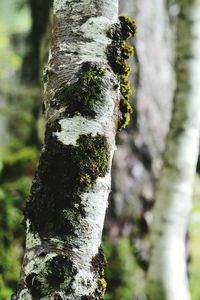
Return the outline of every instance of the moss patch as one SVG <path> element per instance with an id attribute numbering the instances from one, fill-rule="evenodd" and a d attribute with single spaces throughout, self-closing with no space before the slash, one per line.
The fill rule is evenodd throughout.
<path id="1" fill-rule="evenodd" d="M 52 136 L 52 132 L 60 127 L 56 124 L 52 127 L 48 127 L 46 134 L 46 144 L 41 156 L 37 172 L 34 179 L 30 196 L 27 202 L 25 212 L 25 217 L 31 221 L 33 231 L 37 231 L 40 235 L 53 233 L 65 237 L 70 234 L 75 234 L 76 225 L 79 217 L 84 216 L 85 212 L 81 204 L 80 194 L 94 183 L 98 177 L 103 177 L 108 173 L 110 160 L 109 147 L 105 136 L 98 135 L 94 137 L 90 135 L 81 135 L 77 141 L 77 146 L 69 145 L 65 145 Z"/>
<path id="2" fill-rule="evenodd" d="M 54 97 L 51 102 L 51 107 L 58 109 L 63 108 L 65 109 L 65 115 L 72 117 L 73 116 L 78 114 L 87 117 L 95 117 L 98 111 L 98 107 L 104 105 L 104 97 L 102 94 L 104 87 L 104 82 L 103 78 L 105 74 L 105 70 L 102 70 L 97 64 L 89 62 L 85 62 L 82 66 L 78 76 L 78 80 L 74 83 L 69 85 L 65 83 L 60 88 L 56 93 Z"/>
<path id="3" fill-rule="evenodd" d="M 130 120 L 130 116 L 132 112 L 131 106 L 129 102 L 129 98 L 131 93 L 130 84 L 128 80 L 128 76 L 131 68 L 127 65 L 126 60 L 130 58 L 134 53 L 133 47 L 127 44 L 126 40 L 134 35 L 136 30 L 136 26 L 134 21 L 130 18 L 125 16 L 120 16 L 119 19 L 120 23 L 118 23 L 111 27 L 108 33 L 108 37 L 112 39 L 112 43 L 108 46 L 107 53 L 108 59 L 111 66 L 113 70 L 117 75 L 120 83 L 120 90 L 121 94 L 120 101 L 120 107 L 119 124 L 119 128 L 125 128 L 128 124 Z"/>
<path id="4" fill-rule="evenodd" d="M 98 286 L 95 292 L 95 299 L 104 299 L 106 289 L 107 285 L 106 281 L 104 277 L 104 268 L 106 264 L 106 260 L 104 255 L 102 247 L 100 247 L 99 250 L 98 254 L 95 256 L 93 258 L 91 262 L 92 268 L 92 270 L 97 277 L 98 277 Z"/>

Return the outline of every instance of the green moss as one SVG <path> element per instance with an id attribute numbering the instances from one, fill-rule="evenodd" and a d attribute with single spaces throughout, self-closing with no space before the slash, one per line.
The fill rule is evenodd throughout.
<path id="1" fill-rule="evenodd" d="M 126 40 L 134 35 L 136 30 L 136 26 L 134 21 L 130 18 L 125 16 L 120 16 L 119 19 L 120 23 L 116 24 L 109 29 L 108 36 L 112 39 L 112 43 L 108 46 L 107 53 L 108 59 L 113 71 L 117 74 L 120 85 L 120 90 L 121 94 L 120 101 L 120 110 L 121 112 L 119 120 L 119 128 L 124 128 L 128 125 L 132 111 L 131 106 L 129 102 L 129 98 L 131 94 L 130 84 L 128 80 L 128 76 L 130 71 L 130 67 L 126 64 L 126 59 L 130 58 L 134 53 L 134 48 L 126 43 Z"/>
<path id="2" fill-rule="evenodd" d="M 120 76 L 120 88 L 121 96 L 127 100 L 129 100 L 129 98 L 131 95 L 131 91 L 130 82 L 128 81 L 126 76 Z"/>
<path id="3" fill-rule="evenodd" d="M 121 47 L 122 45 L 122 55 L 125 59 L 129 59 L 130 57 L 134 55 L 134 48 L 123 41 Z"/>
<path id="4" fill-rule="evenodd" d="M 135 21 L 128 16 L 119 16 L 120 24 L 121 22 L 122 31 L 122 35 L 124 40 L 125 40 L 133 36 L 134 36 L 135 33 L 137 29 L 135 22 Z"/>
<path id="5" fill-rule="evenodd" d="M 84 174 L 86 175 L 81 175 L 80 178 L 80 183 L 82 184 L 86 184 L 89 188 L 91 186 L 92 182 L 91 178 L 89 174 Z"/>
<path id="6" fill-rule="evenodd" d="M 131 106 L 129 102 L 125 98 L 121 97 L 120 100 L 120 110 L 122 113 L 122 123 L 121 127 L 124 128 L 129 124 L 132 112 L 133 111 Z"/>
<path id="7" fill-rule="evenodd" d="M 98 107 L 103 105 L 104 101 L 104 97 L 103 97 L 102 93 L 104 86 L 104 82 L 103 78 L 105 74 L 105 70 L 102 70 L 99 66 L 94 63 L 89 62 L 85 62 L 82 66 L 80 72 L 79 70 L 79 75 L 78 80 L 74 83 L 69 85 L 64 83 L 56 93 L 54 97 L 51 102 L 51 106 L 57 109 L 63 108 L 65 112 L 65 115 L 71 116 L 71 117 L 75 115 L 80 114 L 86 117 L 94 117 L 98 111 Z"/>
<path id="8" fill-rule="evenodd" d="M 89 188 L 95 182 L 98 177 L 103 177 L 109 172 L 110 156 L 109 146 L 105 136 L 98 135 L 94 137 L 91 135 L 81 135 L 77 141 L 77 145 L 64 145 L 51 135 L 59 127 L 55 124 L 52 128 L 47 128 L 46 138 L 45 140 L 46 144 L 45 149 L 42 153 L 37 173 L 31 190 L 31 194 L 26 206 L 25 215 L 31 220 L 32 226 L 32 230 L 36 230 L 40 235 L 54 233 L 67 239 L 68 235 L 76 235 L 76 225 L 78 221 L 78 216 L 84 216 L 84 210 L 81 204 L 80 192 L 81 193 Z M 72 220 L 71 213 L 74 217 Z"/>
<path id="9" fill-rule="evenodd" d="M 91 135 L 81 135 L 76 143 L 80 146 L 77 154 L 77 162 L 80 161 L 79 168 L 80 175 L 79 176 L 79 180 L 80 184 L 86 183 L 86 187 L 89 183 L 90 184 L 95 181 L 99 177 L 104 177 L 109 169 L 109 159 L 110 155 L 109 154 L 107 141 L 105 137 L 98 134 L 94 137 Z M 83 182 L 83 178 L 85 179 Z"/>
<path id="10" fill-rule="evenodd" d="M 103 277 L 101 280 L 100 278 L 100 284 L 102 296 L 102 299 L 104 299 L 107 285 L 107 283 Z"/>
<path id="11" fill-rule="evenodd" d="M 92 268 L 95 275 L 98 279 L 98 287 L 96 290 L 95 294 L 96 298 L 94 299 L 104 299 L 105 294 L 107 285 L 104 274 L 104 269 L 106 262 L 102 247 L 100 247 L 97 255 L 93 257 L 92 261 L 91 262 Z"/>

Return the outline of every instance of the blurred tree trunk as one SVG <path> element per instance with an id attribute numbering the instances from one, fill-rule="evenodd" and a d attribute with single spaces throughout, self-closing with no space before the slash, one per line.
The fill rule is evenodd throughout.
<path id="1" fill-rule="evenodd" d="M 40 85 L 40 71 L 41 67 L 40 62 L 40 56 L 41 44 L 46 32 L 47 27 L 49 18 L 49 13 L 51 6 L 51 0 L 42 0 L 44 1 L 36 0 L 29 0 L 28 3 L 30 7 L 32 20 L 32 24 L 31 29 L 29 35 L 27 39 L 27 52 L 24 59 L 22 67 L 21 76 L 23 83 L 33 85 Z"/>
<path id="2" fill-rule="evenodd" d="M 171 113 L 171 106 L 174 87 L 174 82 L 171 64 L 173 59 L 172 54 L 172 42 L 166 5 L 164 0 L 122 0 L 120 9 L 122 14 L 130 14 L 136 21 L 138 31 L 134 43 L 137 61 L 137 70 L 131 77 L 132 86 L 137 87 L 133 93 L 132 100 L 134 109 L 132 120 L 127 129 L 120 132 L 117 139 L 117 147 L 118 151 L 115 153 L 112 172 L 112 190 L 108 212 L 106 220 L 105 233 L 116 252 L 117 247 L 121 245 L 121 239 L 124 238 L 131 240 L 132 250 L 141 266 L 146 271 L 148 266 L 149 240 L 146 238 L 151 220 L 151 211 L 154 200 L 155 181 L 159 176 L 161 161 L 160 155 L 164 148 L 166 135 L 168 130 Z M 108 291 L 113 295 L 113 299 L 121 299 L 118 295 L 120 288 L 124 290 L 123 299 L 132 300 L 132 290 L 138 288 L 132 283 L 132 289 L 127 287 L 121 274 L 127 272 L 124 270 L 108 278 Z M 110 274 L 112 266 L 111 258 L 108 257 L 108 273 Z M 130 273 L 126 278 L 131 281 Z M 125 297 L 125 291 L 130 293 Z M 120 274 L 117 280 L 117 274 Z"/>
<path id="3" fill-rule="evenodd" d="M 148 278 L 148 292 L 150 299 L 155 300 L 165 299 L 168 300 L 189 300 L 190 298 L 187 277 L 186 254 L 186 248 L 185 244 L 188 225 L 188 219 L 192 203 L 192 191 L 199 146 L 200 120 L 200 59 L 199 55 L 200 41 L 200 0 L 193 1 L 177 1 L 176 6 L 173 7 L 177 13 L 176 22 L 176 52 L 175 67 L 177 84 L 174 99 L 172 120 L 163 159 L 163 165 L 156 193 L 156 200 L 151 237 L 151 244 L 152 248 Z"/>
<path id="4" fill-rule="evenodd" d="M 119 113 L 119 81 L 109 65 L 108 59 L 106 54 L 108 45 L 112 44 L 112 39 L 107 37 L 107 32 L 117 22 L 118 10 L 118 1 L 94 1 L 88 5 L 88 1 L 66 1 L 54 0 L 53 16 L 54 20 L 52 41 L 48 65 L 44 76 L 45 86 L 45 112 L 47 120 L 45 139 L 38 168 L 33 183 L 30 196 L 26 204 L 25 215 L 27 227 L 26 250 L 18 290 L 13 299 L 86 299 L 102 299 L 106 285 L 103 276 L 104 257 L 100 247 L 102 230 L 110 185 L 110 170 L 112 158 L 115 147 L 115 135 L 118 123 Z M 121 28 L 118 23 L 115 28 Z"/>
<path id="5" fill-rule="evenodd" d="M 5 115 L 6 107 L 6 98 L 0 90 L 1 95 L 0 93 L 0 146 L 3 147 L 7 146 L 9 135 L 9 124 L 8 119 Z"/>
<path id="6" fill-rule="evenodd" d="M 43 69 L 44 59 L 41 52 L 44 39 L 47 41 L 45 47 L 49 50 L 49 45 L 45 34 L 51 35 L 48 29 L 50 10 L 52 4 L 52 0 L 29 0 L 28 3 L 30 7 L 31 14 L 32 20 L 32 24 L 30 32 L 27 39 L 27 51 L 24 57 L 22 66 L 21 75 L 21 82 L 30 88 L 34 87 L 38 89 L 38 94 L 32 100 L 32 114 L 34 118 L 34 123 L 27 143 L 33 145 L 40 145 L 40 141 L 38 131 L 38 123 L 39 117 L 41 113 L 41 102 L 42 94 L 40 93 L 41 89 L 41 69 Z"/>

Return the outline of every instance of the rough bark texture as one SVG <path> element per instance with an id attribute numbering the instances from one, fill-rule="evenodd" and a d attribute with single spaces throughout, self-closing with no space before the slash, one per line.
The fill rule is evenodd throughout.
<path id="1" fill-rule="evenodd" d="M 168 130 L 171 112 L 171 107 L 174 84 L 173 74 L 171 64 L 173 60 L 171 50 L 172 46 L 167 11 L 164 0 L 148 0 L 128 1 L 122 0 L 120 9 L 122 14 L 130 14 L 136 21 L 138 30 L 134 43 L 137 61 L 137 78 L 135 78 L 136 71 L 131 77 L 131 82 L 135 81 L 137 85 L 133 92 L 132 101 L 134 104 L 134 109 L 132 121 L 128 127 L 127 131 L 123 131 L 118 134 L 117 146 L 118 150 L 115 154 L 114 158 L 112 174 L 112 191 L 109 209 L 106 222 L 106 232 L 112 241 L 116 242 L 122 236 L 127 236 L 132 232 L 131 236 L 133 239 L 133 249 L 140 264 L 145 271 L 148 266 L 148 256 L 149 244 L 146 238 L 142 241 L 148 232 L 149 224 L 151 221 L 151 210 L 154 200 L 155 182 L 159 175 L 161 161 L 160 156 L 164 148 L 166 135 Z"/>
<path id="2" fill-rule="evenodd" d="M 200 126 L 200 71 L 199 67 L 200 61 L 199 53 L 200 41 L 200 0 L 192 0 L 190 1 L 178 1 L 175 10 L 177 14 L 176 23 L 176 56 L 175 67 L 177 84 L 174 98 L 173 113 L 170 129 L 167 140 L 167 144 L 163 160 L 164 161 L 157 189 L 156 198 L 156 202 L 152 227 L 151 241 L 152 247 L 149 272 L 148 277 L 148 292 L 151 300 L 157 300 L 163 299 L 170 300 L 190 300 L 187 278 L 186 255 L 186 249 L 185 244 L 188 225 L 188 219 L 191 206 L 193 181 L 198 153 Z"/>
<path id="3" fill-rule="evenodd" d="M 127 38 L 130 27 L 125 25 L 124 20 L 118 21 L 118 1 L 98 0 L 67 1 L 61 0 L 55 0 L 53 11 L 53 35 L 48 65 L 44 76 L 45 88 L 45 112 L 47 121 L 45 139 L 39 164 L 33 183 L 30 196 L 25 209 L 25 216 L 27 228 L 26 249 L 19 286 L 16 294 L 12 299 L 36 299 L 95 300 L 103 298 L 106 284 L 103 275 L 104 256 L 100 247 L 102 231 L 108 195 L 110 190 L 110 171 L 112 158 L 115 147 L 115 136 L 118 125 L 123 118 L 123 111 L 119 114 L 119 108 L 121 104 L 120 91 L 121 75 L 128 72 L 123 58 L 121 61 L 123 70 L 117 71 L 115 66 L 119 67 L 119 57 L 123 51 L 121 45 L 123 39 Z M 117 52 L 116 61 L 108 61 L 110 51 Z"/>

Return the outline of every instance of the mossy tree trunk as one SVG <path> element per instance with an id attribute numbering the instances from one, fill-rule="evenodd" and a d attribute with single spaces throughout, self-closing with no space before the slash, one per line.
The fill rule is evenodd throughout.
<path id="1" fill-rule="evenodd" d="M 199 54 L 200 40 L 200 0 L 192 0 L 190 1 L 177 1 L 176 12 L 177 12 L 176 23 L 176 55 L 175 66 L 177 86 L 176 87 L 171 125 L 167 140 L 167 145 L 164 153 L 163 164 L 160 178 L 157 189 L 155 209 L 152 227 L 151 240 L 152 247 L 148 277 L 148 292 L 150 299 L 155 300 L 165 299 L 168 300 L 190 300 L 187 276 L 186 253 L 186 235 L 188 227 L 188 219 L 192 202 L 192 191 L 199 146 L 200 120 L 200 58 Z"/>
<path id="2" fill-rule="evenodd" d="M 68 1 L 55 0 L 53 10 L 53 34 L 48 65 L 44 74 L 45 90 L 45 105 L 46 125 L 45 142 L 43 146 L 38 168 L 25 209 L 25 216 L 27 228 L 26 241 L 26 248 L 18 290 L 12 299 L 56 299 L 93 300 L 102 299 L 106 284 L 103 277 L 104 257 L 100 246 L 102 231 L 110 186 L 110 171 L 112 158 L 115 147 L 115 136 L 117 128 L 127 116 L 129 108 L 120 92 L 128 71 L 124 60 L 127 56 L 122 48 L 122 40 L 133 34 L 133 29 L 126 25 L 124 19 L 118 20 L 118 0 Z"/>

